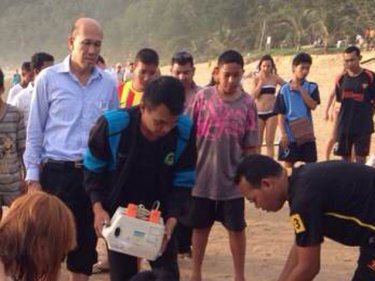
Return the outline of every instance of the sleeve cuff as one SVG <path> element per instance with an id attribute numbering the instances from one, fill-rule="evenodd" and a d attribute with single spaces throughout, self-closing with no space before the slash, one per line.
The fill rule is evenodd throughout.
<path id="1" fill-rule="evenodd" d="M 40 172 L 38 167 L 31 167 L 33 168 L 28 168 L 26 173 L 26 177 L 25 180 L 32 180 L 39 181 L 39 174 Z"/>

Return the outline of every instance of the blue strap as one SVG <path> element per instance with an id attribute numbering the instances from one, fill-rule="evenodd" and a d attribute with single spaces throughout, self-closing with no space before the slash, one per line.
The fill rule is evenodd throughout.
<path id="1" fill-rule="evenodd" d="M 178 131 L 176 147 L 175 152 L 175 163 L 177 162 L 185 148 L 190 136 L 192 126 L 192 122 L 190 117 L 186 114 L 182 114 L 177 117 L 177 127 Z"/>
<path id="2" fill-rule="evenodd" d="M 129 114 L 126 110 L 122 109 L 118 109 L 114 110 L 108 110 L 104 112 L 104 118 L 106 118 L 108 126 L 108 141 L 111 153 L 111 158 L 108 164 L 108 169 L 112 170 L 115 168 L 117 157 L 117 152 L 121 137 L 121 132 L 128 126 L 130 119 Z"/>

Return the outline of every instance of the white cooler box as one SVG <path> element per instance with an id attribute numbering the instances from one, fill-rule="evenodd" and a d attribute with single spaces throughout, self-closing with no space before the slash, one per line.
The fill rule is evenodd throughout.
<path id="1" fill-rule="evenodd" d="M 125 214 L 125 208 L 119 207 L 111 219 L 110 226 L 104 226 L 102 233 L 107 242 L 108 246 L 110 250 L 154 261 L 158 257 L 162 244 L 164 233 L 164 226 L 162 218 L 159 219 L 159 223 L 151 222 L 129 216 Z"/>

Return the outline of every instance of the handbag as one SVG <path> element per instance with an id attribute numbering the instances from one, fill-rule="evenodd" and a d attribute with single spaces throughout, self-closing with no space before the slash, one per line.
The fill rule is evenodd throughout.
<path id="1" fill-rule="evenodd" d="M 289 127 L 292 135 L 298 146 L 308 142 L 314 141 L 315 139 L 313 128 L 313 125 L 311 120 L 305 117 L 301 117 L 293 120 L 289 120 Z"/>

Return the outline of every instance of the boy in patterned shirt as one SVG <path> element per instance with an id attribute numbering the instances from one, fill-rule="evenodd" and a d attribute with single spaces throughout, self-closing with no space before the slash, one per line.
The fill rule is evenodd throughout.
<path id="1" fill-rule="evenodd" d="M 243 73 L 244 61 L 242 56 L 237 51 L 227 50 L 219 56 L 218 65 L 215 70 L 218 83 L 214 86 L 205 88 L 197 93 L 190 111 L 197 136 L 197 145 L 198 155 L 196 173 L 196 182 L 192 192 L 192 200 L 190 218 L 190 222 L 194 229 L 192 242 L 193 248 L 193 269 L 191 281 L 202 281 L 202 265 L 206 246 L 211 228 L 215 221 L 220 221 L 228 231 L 234 267 L 235 281 L 245 281 L 244 267 L 246 243 L 245 234 L 244 199 L 235 186 L 234 179 L 236 169 L 245 154 L 254 153 L 258 142 L 257 129 L 257 116 L 254 102 L 250 96 L 243 91 L 240 83 Z"/>
<path id="2" fill-rule="evenodd" d="M 25 146 L 25 129 L 23 115 L 17 108 L 4 102 L 1 97 L 4 92 L 4 75 L 0 68 L 0 220 L 2 216 L 2 206 L 9 206 L 14 199 L 21 193 L 22 175 L 22 157 Z"/>

